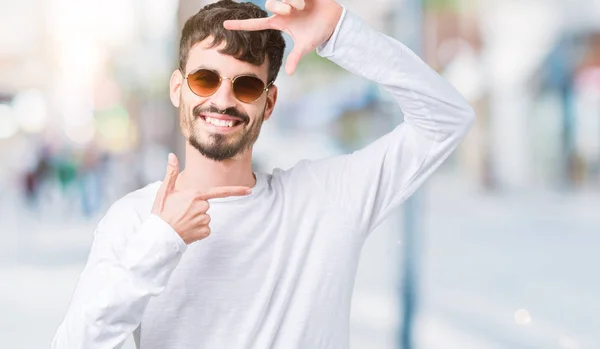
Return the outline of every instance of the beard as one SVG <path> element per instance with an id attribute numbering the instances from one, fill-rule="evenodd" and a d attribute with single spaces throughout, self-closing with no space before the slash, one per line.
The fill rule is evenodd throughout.
<path id="1" fill-rule="evenodd" d="M 250 149 L 256 141 L 259 135 L 264 118 L 264 107 L 261 114 L 256 117 L 254 122 L 250 124 L 250 117 L 246 114 L 237 109 L 232 107 L 224 110 L 220 110 L 213 106 L 203 108 L 196 106 L 191 110 L 182 104 L 182 108 L 180 108 L 180 123 L 184 134 L 187 138 L 188 143 L 204 156 L 215 161 L 222 161 L 230 159 Z M 199 127 L 196 123 L 202 123 L 200 115 L 204 113 L 217 113 L 234 117 L 241 119 L 241 123 L 237 126 L 242 129 L 231 133 L 212 133 L 208 135 L 207 139 L 201 139 Z"/>

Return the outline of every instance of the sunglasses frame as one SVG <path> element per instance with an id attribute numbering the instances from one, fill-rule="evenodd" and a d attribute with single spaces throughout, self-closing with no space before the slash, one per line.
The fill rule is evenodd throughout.
<path id="1" fill-rule="evenodd" d="M 217 72 L 213 70 L 205 68 L 201 68 L 191 72 L 186 75 L 184 79 L 187 80 L 188 89 L 197 96 L 205 98 L 214 95 L 218 91 L 222 84 L 224 79 L 228 79 L 231 83 L 233 94 L 236 99 L 242 103 L 250 104 L 256 101 L 261 98 L 264 92 L 268 92 L 269 88 L 273 85 L 274 81 L 270 82 L 269 84 L 265 84 L 261 79 L 253 75 L 245 74 L 238 75 L 232 78 L 228 77 L 222 76 Z M 198 94 L 191 88 L 190 83 L 189 76 L 198 72 L 202 70 L 210 71 L 219 77 L 219 83 L 214 92 L 208 95 L 204 96 Z M 241 77 L 249 77 L 257 79 L 261 81 L 265 86 L 259 96 L 255 99 L 251 101 L 246 102 L 239 99 L 236 94 L 234 88 L 234 84 L 236 79 Z"/>

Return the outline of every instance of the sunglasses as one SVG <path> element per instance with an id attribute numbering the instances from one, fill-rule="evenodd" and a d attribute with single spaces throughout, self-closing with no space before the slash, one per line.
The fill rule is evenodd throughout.
<path id="1" fill-rule="evenodd" d="M 230 79 L 234 95 L 238 100 L 244 103 L 251 103 L 259 99 L 263 92 L 267 91 L 272 84 L 272 82 L 267 85 L 260 79 L 254 76 L 248 75 L 239 75 L 233 78 L 223 77 L 214 71 L 207 69 L 200 69 L 191 73 L 186 76 L 190 90 L 199 97 L 208 97 L 214 94 L 220 87 L 223 79 Z"/>

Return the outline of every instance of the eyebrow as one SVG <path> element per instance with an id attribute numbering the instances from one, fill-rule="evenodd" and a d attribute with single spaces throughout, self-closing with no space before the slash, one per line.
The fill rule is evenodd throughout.
<path id="1" fill-rule="evenodd" d="M 217 73 L 220 77 L 221 75 L 217 69 L 214 69 L 203 65 L 199 65 L 201 66 L 198 66 L 194 69 L 189 72 L 188 75 L 192 74 L 202 69 L 210 70 Z M 251 76 L 257 78 L 262 81 L 262 78 L 261 78 L 257 75 L 255 73 L 249 72 L 248 73 L 244 73 L 233 76 L 228 78 L 233 78 L 237 76 Z"/>

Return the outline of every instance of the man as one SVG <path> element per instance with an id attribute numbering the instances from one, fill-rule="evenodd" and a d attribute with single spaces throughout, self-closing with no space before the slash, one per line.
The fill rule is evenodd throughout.
<path id="1" fill-rule="evenodd" d="M 350 302 L 361 248 L 369 233 L 393 210 L 412 194 L 457 146 L 474 120 L 473 111 L 456 91 L 402 44 L 372 29 L 332 0 L 308 0 L 266 1 L 266 8 L 274 14 L 271 18 L 255 6 L 225 0 L 205 7 L 187 21 L 182 33 L 179 70 L 174 71 L 170 83 L 170 99 L 179 110 L 181 129 L 186 140 L 185 169 L 179 174 L 177 158 L 169 155 L 166 178 L 117 200 L 98 225 L 88 262 L 79 280 L 65 319 L 58 329 L 53 342 L 53 348 L 118 348 L 132 331 L 138 348 L 278 348 L 289 349 L 348 348 Z M 282 62 L 284 44 L 280 30 L 289 33 L 294 40 L 294 48 L 286 62 L 286 72 L 292 75 L 301 56 L 313 50 L 348 70 L 383 85 L 395 98 L 405 114 L 405 122 L 367 147 L 351 154 L 315 161 L 303 161 L 287 171 L 276 170 L 271 174 L 251 172 L 252 146 L 258 136 L 262 122 L 269 119 L 277 98 L 277 87 L 273 83 Z"/>

